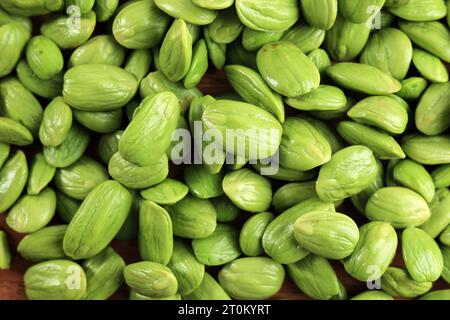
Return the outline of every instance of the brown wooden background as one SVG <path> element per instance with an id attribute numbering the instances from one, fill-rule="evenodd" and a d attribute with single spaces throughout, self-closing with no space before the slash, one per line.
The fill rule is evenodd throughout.
<path id="1" fill-rule="evenodd" d="M 13 256 L 10 270 L 0 271 L 0 300 L 9 299 L 26 299 L 22 280 L 25 270 L 33 264 L 19 257 L 15 249 L 19 241 L 24 235 L 16 233 L 7 227 L 5 220 L 7 214 L 0 214 L 0 230 L 5 230 L 8 235 Z M 210 71 L 199 87 L 205 94 L 217 95 L 231 91 L 222 71 Z M 365 284 L 350 277 L 344 270 L 340 262 L 334 261 L 333 265 L 339 277 L 342 281 L 346 288 L 350 297 L 366 289 Z M 125 260 L 128 263 L 139 261 L 139 257 L 136 242 L 124 242 L 114 241 L 112 245 L 116 250 Z M 309 299 L 302 294 L 296 286 L 287 279 L 282 289 L 274 298 L 277 299 Z M 351 215 L 358 224 L 364 223 L 364 218 L 353 210 L 351 205 L 345 203 L 340 209 L 340 211 Z M 111 298 L 114 299 L 128 299 L 128 290 L 125 285 Z M 435 283 L 434 289 L 450 288 L 442 279 Z M 399 251 L 392 265 L 400 266 L 404 265 Z M 218 268 L 213 268 L 208 270 L 213 274 L 217 273 Z M 53 223 L 61 223 L 56 216 Z"/>

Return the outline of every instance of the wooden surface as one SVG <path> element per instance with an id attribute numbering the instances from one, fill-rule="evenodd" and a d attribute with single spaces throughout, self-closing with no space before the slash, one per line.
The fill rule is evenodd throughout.
<path id="1" fill-rule="evenodd" d="M 32 263 L 24 260 L 18 255 L 15 249 L 19 241 L 24 235 L 18 234 L 9 229 L 5 222 L 6 214 L 0 214 L 0 230 L 5 230 L 8 235 L 13 256 L 10 270 L 0 271 L 0 300 L 11 299 L 26 299 L 22 279 L 25 271 Z M 204 94 L 219 95 L 219 94 L 229 92 L 230 88 L 224 76 L 223 72 L 211 71 L 199 87 Z M 362 291 L 366 290 L 366 284 L 355 280 L 348 275 L 344 270 L 340 262 L 334 261 L 332 263 L 337 273 L 347 290 L 350 297 Z M 124 242 L 114 241 L 112 245 L 115 250 L 124 258 L 127 264 L 139 261 L 139 257 L 136 242 Z M 301 293 L 298 288 L 287 279 L 282 289 L 274 298 L 277 299 L 309 299 Z M 365 222 L 361 215 L 354 213 L 354 209 L 346 202 L 339 211 L 346 213 L 352 216 L 359 225 Z M 115 295 L 111 299 L 127 299 L 128 295 L 128 290 L 124 284 Z M 434 289 L 450 288 L 444 281 L 440 280 L 434 284 Z M 393 263 L 396 266 L 403 266 L 399 251 Z M 56 216 L 51 224 L 58 224 L 62 223 Z M 213 274 L 217 273 L 218 268 L 212 268 L 207 270 Z M 241 221 L 246 219 L 250 215 L 246 214 L 242 214 Z M 95 146 L 91 146 L 91 150 L 95 150 Z M 97 139 L 92 139 L 93 144 Z M 288 113 L 292 113 L 291 109 Z"/>

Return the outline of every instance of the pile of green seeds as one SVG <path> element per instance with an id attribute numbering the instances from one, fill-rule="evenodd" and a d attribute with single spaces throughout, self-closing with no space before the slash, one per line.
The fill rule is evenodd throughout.
<path id="1" fill-rule="evenodd" d="M 109 299 L 125 282 L 131 300 L 185 300 L 269 299 L 278 293 L 288 278 L 306 295 L 314 299 L 363 299 L 390 300 L 395 298 L 450 299 L 450 289 L 432 290 L 436 281 L 450 282 L 450 86 L 448 68 L 450 61 L 450 1 L 436 0 L 43 0 L 2 0 L 0 4 L 0 209 L 9 228 L 25 235 L 16 248 L 22 258 L 34 262 L 23 277 L 28 299 Z M 218 97 L 203 94 L 197 87 L 209 69 L 223 70 L 234 92 Z M 351 297 L 333 268 L 331 260 L 338 260 L 350 277 L 367 284 L 367 291 Z M 142 261 L 128 265 L 110 245 L 113 240 L 136 242 Z M 0 230 L 0 269 L 9 269 L 11 256 L 6 232 Z M 211 133 L 210 139 L 195 139 L 197 125 Z M 398 250 L 405 264 L 400 267 L 391 265 Z M 175 138 L 188 133 L 188 141 Z"/>

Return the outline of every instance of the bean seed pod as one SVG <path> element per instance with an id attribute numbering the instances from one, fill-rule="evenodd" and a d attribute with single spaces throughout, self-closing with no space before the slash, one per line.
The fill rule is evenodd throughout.
<path id="1" fill-rule="evenodd" d="M 78 300 L 82 298 L 86 291 L 87 284 L 85 272 L 77 263 L 67 260 L 51 260 L 36 264 L 31 267 L 25 272 L 24 279 L 25 292 L 28 299 L 33 300 Z"/>
<path id="2" fill-rule="evenodd" d="M 172 296 L 176 294 L 178 287 L 177 280 L 169 268 L 158 263 L 147 261 L 142 261 L 125 266 L 124 272 L 125 282 L 135 291 L 143 295 L 158 298 L 163 298 Z"/>
<path id="3" fill-rule="evenodd" d="M 406 228 L 402 234 L 402 254 L 407 270 L 413 279 L 419 282 L 435 282 L 440 276 L 443 269 L 443 257 L 438 245 L 427 233 L 420 229 L 416 228 Z"/>
<path id="4" fill-rule="evenodd" d="M 390 224 L 383 222 L 371 222 L 360 227 L 360 235 L 357 246 L 352 254 L 344 260 L 344 268 L 351 276 L 361 281 L 367 281 L 370 279 L 377 279 L 383 275 L 392 261 L 397 248 L 397 235 L 394 229 Z"/>

